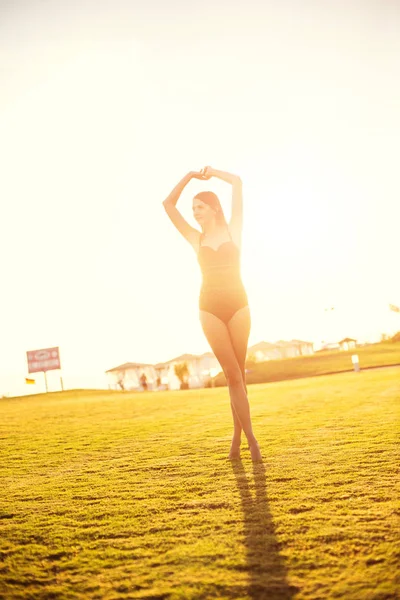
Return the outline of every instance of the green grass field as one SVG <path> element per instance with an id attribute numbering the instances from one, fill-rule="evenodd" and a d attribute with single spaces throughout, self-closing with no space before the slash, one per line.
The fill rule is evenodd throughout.
<path id="1" fill-rule="evenodd" d="M 400 367 L 248 386 L 254 427 L 264 455 L 264 463 L 253 463 L 243 438 L 242 461 L 228 462 L 232 425 L 227 388 L 136 394 L 125 392 L 68 392 L 0 400 L 0 461 L 1 484 L 0 517 L 0 599 L 85 599 L 144 598 L 148 600 L 241 599 L 342 599 L 382 600 L 400 598 L 399 496 L 397 486 L 400 383 Z"/>
<path id="2" fill-rule="evenodd" d="M 347 351 L 335 351 L 318 353 L 308 356 L 300 356 L 286 359 L 265 361 L 253 364 L 247 363 L 247 383 L 264 383 L 298 378 L 354 371 L 351 357 L 354 353 L 358 355 L 361 369 L 372 368 L 386 366 L 400 365 L 400 343 L 385 342 L 385 343 L 372 344 Z M 225 375 L 221 373 L 214 378 L 215 385 L 226 385 Z"/>

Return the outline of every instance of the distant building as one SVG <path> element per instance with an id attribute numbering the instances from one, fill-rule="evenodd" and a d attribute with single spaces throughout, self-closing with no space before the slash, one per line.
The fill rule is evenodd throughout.
<path id="1" fill-rule="evenodd" d="M 347 351 L 351 349 L 355 349 L 357 344 L 357 340 L 352 338 L 347 337 L 338 342 L 340 350 L 345 351 Z"/>
<path id="2" fill-rule="evenodd" d="M 270 360 L 277 360 L 299 356 L 310 355 L 314 353 L 313 343 L 308 341 L 296 340 L 286 341 L 280 340 L 274 343 L 264 342 L 266 341 L 260 342 L 248 348 L 248 355 L 253 355 L 259 363 L 260 362 Z"/>
<path id="3" fill-rule="evenodd" d="M 335 342 L 330 342 L 332 343 L 326 343 L 322 345 L 320 349 L 315 352 L 326 352 L 335 350 L 339 351 L 340 349 L 339 343 Z"/>
<path id="4" fill-rule="evenodd" d="M 185 354 L 179 356 L 166 362 L 155 365 L 155 367 L 158 372 L 162 382 L 168 385 L 168 389 L 180 389 L 180 382 L 175 373 L 174 369 L 175 365 L 185 362 L 187 363 L 189 374 L 188 380 L 189 388 L 200 388 L 205 387 L 212 377 L 222 370 L 214 354 L 210 352 L 201 355 Z"/>
<path id="5" fill-rule="evenodd" d="M 163 363 L 152 364 L 140 363 L 127 363 L 111 369 L 106 372 L 109 382 L 109 388 L 118 390 L 137 391 L 142 390 L 140 380 L 144 373 L 147 379 L 148 390 L 173 390 L 180 389 L 180 379 L 175 375 L 174 365 L 186 362 L 189 372 L 188 380 L 189 388 L 197 388 L 206 387 L 211 380 L 221 369 L 221 368 L 214 354 L 210 352 L 200 355 L 184 354 Z"/>
<path id="6" fill-rule="evenodd" d="M 157 374 L 153 365 L 145 363 L 125 363 L 125 364 L 118 366 L 106 371 L 109 383 L 108 385 L 109 389 L 132 391 L 136 390 L 140 392 L 141 388 L 140 379 L 144 373 L 146 377 L 149 390 L 156 389 Z"/>

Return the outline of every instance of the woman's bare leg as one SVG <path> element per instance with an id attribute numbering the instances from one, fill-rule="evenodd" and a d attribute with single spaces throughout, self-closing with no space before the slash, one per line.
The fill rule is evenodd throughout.
<path id="1" fill-rule="evenodd" d="M 238 420 L 237 425 L 240 425 L 244 432 L 248 441 L 252 454 L 253 461 L 261 458 L 252 428 L 249 403 L 247 397 L 245 383 L 243 379 L 242 369 L 239 365 L 232 343 L 231 336 L 228 327 L 218 318 L 214 315 L 205 311 L 200 311 L 200 319 L 203 330 L 210 345 L 225 374 L 228 384 L 230 399 Z"/>
<path id="2" fill-rule="evenodd" d="M 247 391 L 245 369 L 248 342 L 251 326 L 250 308 L 246 306 L 236 312 L 227 325 L 234 351 L 241 370 L 245 390 L 247 396 Z M 232 402 L 231 407 L 234 423 L 234 434 L 233 436 L 230 457 L 235 458 L 240 456 L 240 451 L 242 427 Z"/>

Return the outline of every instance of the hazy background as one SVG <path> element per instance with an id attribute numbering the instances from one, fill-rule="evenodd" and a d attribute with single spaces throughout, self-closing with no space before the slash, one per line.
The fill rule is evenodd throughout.
<path id="1" fill-rule="evenodd" d="M 198 298 L 201 276 L 194 251 L 170 223 L 161 203 L 186 172 L 208 165 L 240 174 L 244 188 L 244 219 L 242 273 L 252 309 L 251 343 L 297 338 L 318 342 L 349 336 L 371 340 L 396 327 L 397 315 L 387 309 L 388 303 L 400 303 L 399 257 L 400 3 L 375 1 L 263 1 L 230 2 L 48 1 L 0 1 L 0 186 L 1 228 L 0 393 L 36 392 L 41 386 L 25 386 L 26 351 L 59 345 L 66 387 L 105 386 L 104 371 L 127 361 L 160 362 L 185 352 L 200 353 L 209 350 L 198 320 Z M 192 225 L 191 198 L 200 189 L 212 189 L 219 194 L 228 219 L 230 215 L 230 186 L 215 180 L 190 182 L 177 205 Z"/>

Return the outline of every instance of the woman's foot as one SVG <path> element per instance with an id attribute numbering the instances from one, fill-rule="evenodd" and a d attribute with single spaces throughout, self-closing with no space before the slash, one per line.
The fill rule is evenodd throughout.
<path id="1" fill-rule="evenodd" d="M 238 442 L 233 440 L 231 444 L 230 452 L 228 458 L 232 460 L 233 459 L 240 459 L 240 446 L 241 442 L 240 441 Z"/>
<path id="2" fill-rule="evenodd" d="M 262 461 L 262 457 L 258 442 L 254 441 L 251 445 L 248 446 L 250 450 L 251 456 L 253 462 L 260 461 Z"/>

